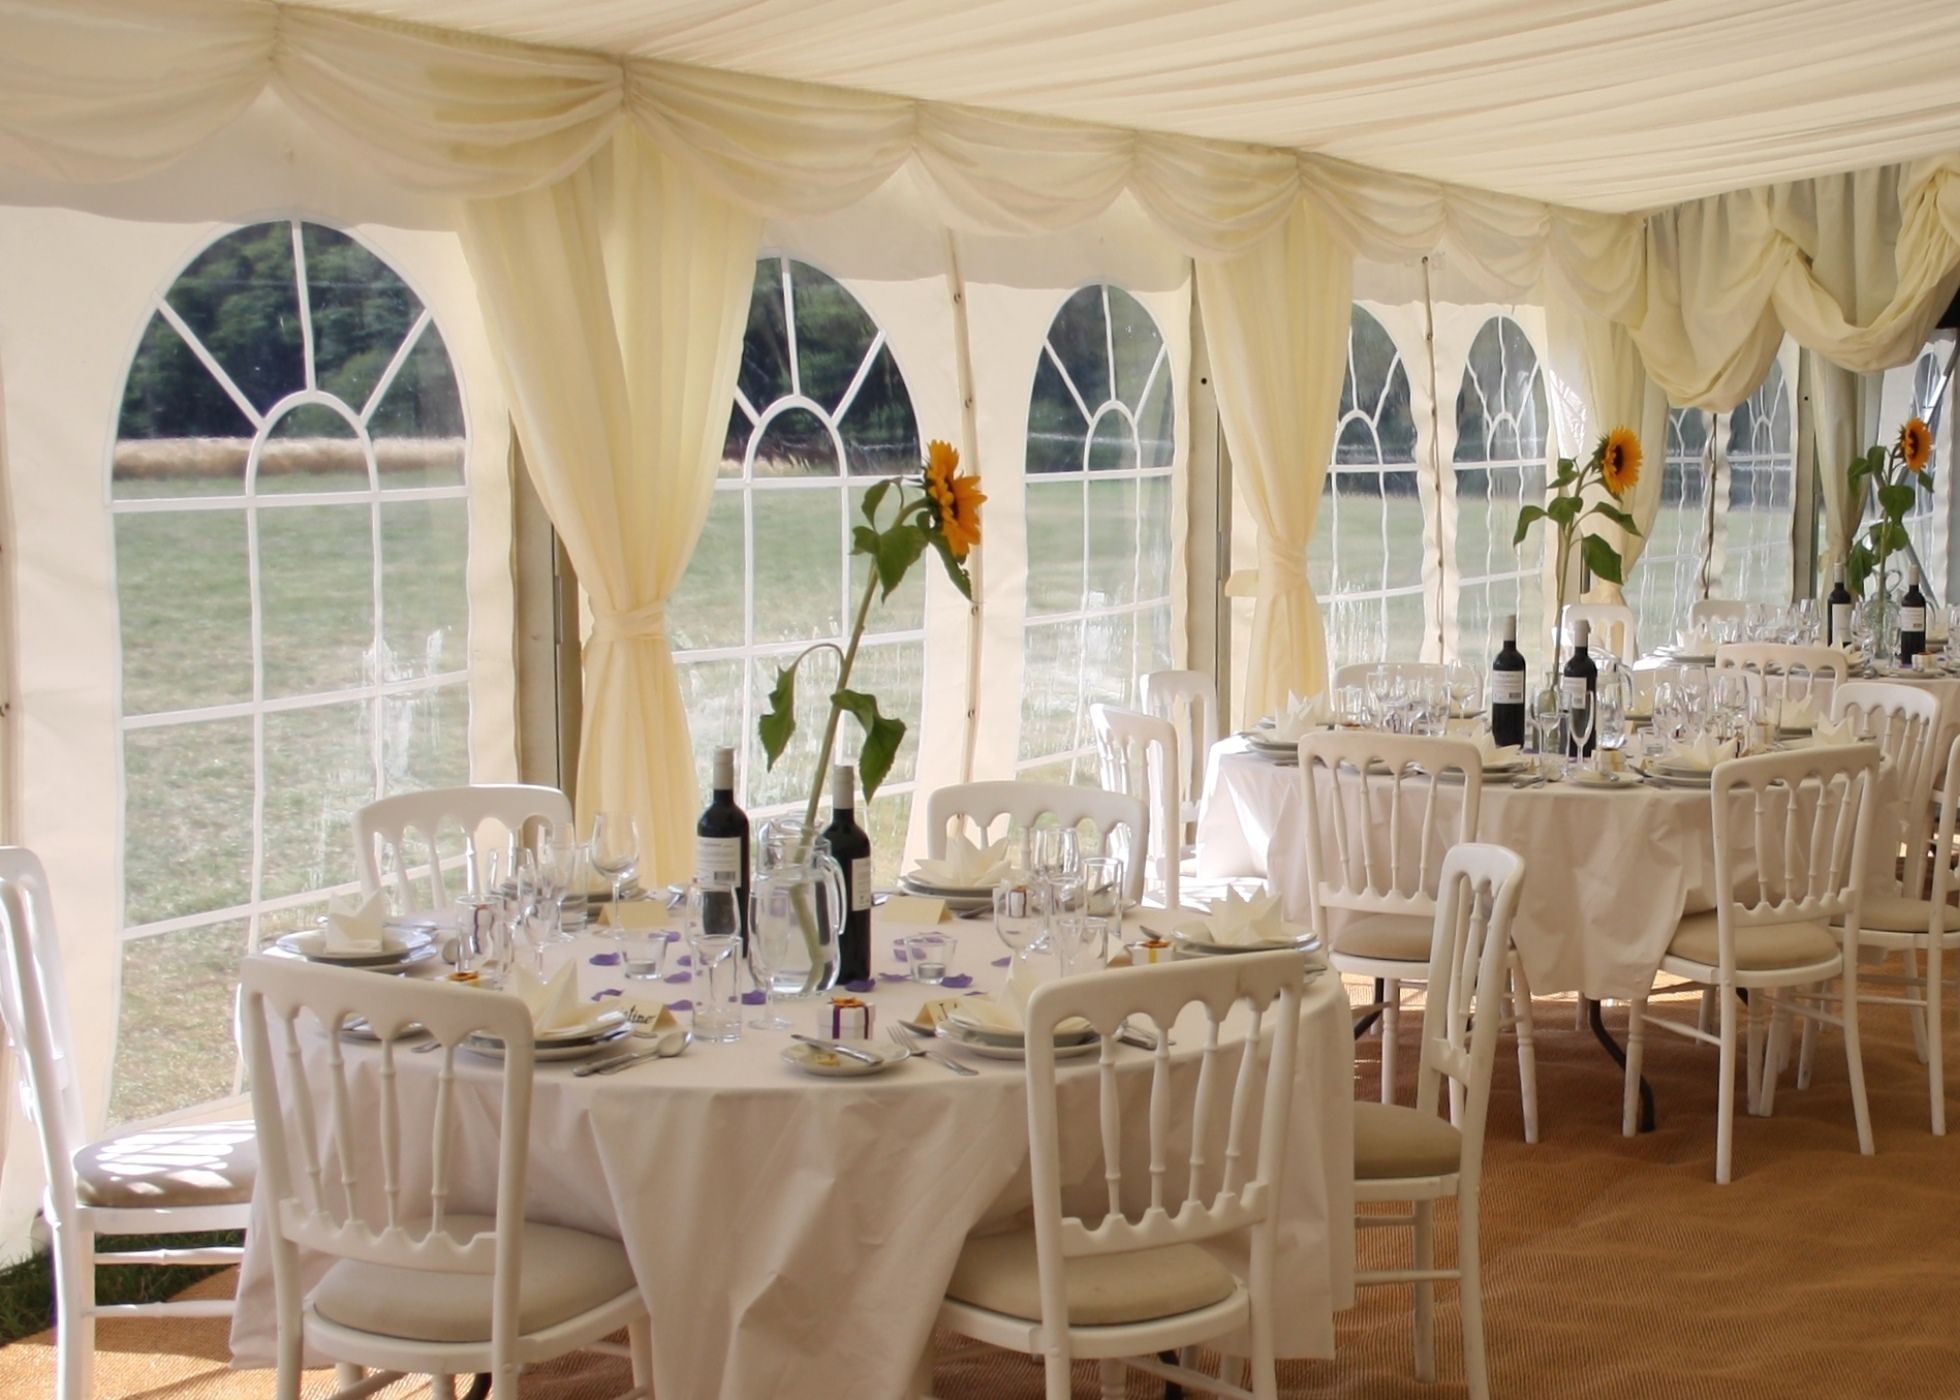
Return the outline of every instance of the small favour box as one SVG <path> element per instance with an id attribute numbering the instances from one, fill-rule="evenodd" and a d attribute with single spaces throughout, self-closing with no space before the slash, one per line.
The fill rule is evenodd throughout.
<path id="1" fill-rule="evenodd" d="M 819 1006 L 817 1032 L 820 1037 L 833 1040 L 868 1039 L 872 1036 L 875 1008 L 857 996 L 837 996 Z"/>
<path id="2" fill-rule="evenodd" d="M 1166 962 L 1171 960 L 1172 944 L 1167 940 L 1155 936 L 1145 940 L 1134 942 L 1127 945 L 1132 965 L 1152 965 L 1161 961 Z"/>

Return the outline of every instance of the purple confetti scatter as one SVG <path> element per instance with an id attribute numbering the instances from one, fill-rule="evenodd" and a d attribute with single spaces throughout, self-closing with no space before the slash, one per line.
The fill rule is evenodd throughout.
<path id="1" fill-rule="evenodd" d="M 680 930 L 676 929 L 668 931 L 666 938 L 668 942 L 678 942 L 682 940 L 682 934 Z"/>
<path id="2" fill-rule="evenodd" d="M 604 967 L 617 966 L 622 962 L 622 955 L 616 951 L 592 955 L 588 960 L 591 965 Z"/>
<path id="3" fill-rule="evenodd" d="M 997 968 L 1009 967 L 1013 961 L 1011 956 L 1005 957 L 992 961 L 990 965 Z"/>
<path id="4" fill-rule="evenodd" d="M 671 972 L 666 974 L 662 980 L 669 984 L 684 984 L 691 981 L 691 972 Z"/>
<path id="5" fill-rule="evenodd" d="M 942 985 L 949 988 L 958 989 L 964 989 L 972 986 L 972 976 L 965 974 L 949 975 L 943 979 Z"/>
<path id="6" fill-rule="evenodd" d="M 854 993 L 868 992 L 874 989 L 876 983 L 868 979 L 840 983 L 839 985 Z"/>
<path id="7" fill-rule="evenodd" d="M 877 979 L 882 982 L 893 983 L 901 983 L 911 981 L 909 975 L 902 973 L 881 973 Z"/>
<path id="8" fill-rule="evenodd" d="M 757 989 L 742 993 L 741 998 L 742 1004 L 751 1006 L 766 1005 L 768 1001 L 767 994 Z"/>
<path id="9" fill-rule="evenodd" d="M 693 1003 L 685 998 L 667 1003 L 668 1009 L 675 1012 L 684 1012 L 693 1010 Z"/>
<path id="10" fill-rule="evenodd" d="M 676 966 L 682 968 L 692 967 L 692 955 L 684 954 L 677 959 Z"/>
<path id="11" fill-rule="evenodd" d="M 593 993 L 590 1000 L 596 1002 L 609 997 L 620 997 L 624 994 L 622 989 L 610 988 Z"/>
<path id="12" fill-rule="evenodd" d="M 901 962 L 907 961 L 908 957 L 907 952 L 903 946 L 894 946 L 892 952 L 895 960 Z"/>

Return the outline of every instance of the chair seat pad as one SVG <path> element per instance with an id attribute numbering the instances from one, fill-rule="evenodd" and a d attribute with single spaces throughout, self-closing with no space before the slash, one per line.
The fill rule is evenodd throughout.
<path id="1" fill-rule="evenodd" d="M 1374 959 L 1404 961 L 1419 965 L 1425 973 L 1431 957 L 1433 920 L 1423 916 L 1372 913 L 1353 916 L 1342 922 L 1334 936 L 1335 954 Z"/>
<path id="2" fill-rule="evenodd" d="M 1736 967 L 1743 971 L 1768 971 L 1785 967 L 1806 967 L 1829 961 L 1839 954 L 1839 943 L 1824 924 L 1811 922 L 1792 923 L 1741 928 L 1736 929 Z M 1667 950 L 1670 956 L 1709 966 L 1719 965 L 1718 915 L 1713 911 L 1684 916 Z"/>
<path id="3" fill-rule="evenodd" d="M 1379 1180 L 1450 1175 L 1461 1170 L 1462 1144 L 1460 1130 L 1441 1117 L 1401 1105 L 1357 1100 L 1353 1107 L 1355 1170 L 1356 1180 Z"/>
<path id="4" fill-rule="evenodd" d="M 1236 1289 L 1235 1277 L 1210 1255 L 1196 1245 L 1175 1245 L 1123 1254 L 1077 1258 L 1067 1261 L 1068 1322 L 1075 1326 L 1100 1326 L 1136 1323 L 1193 1311 L 1227 1300 Z M 1041 1312 L 1034 1232 L 1028 1230 L 968 1238 L 946 1291 L 948 1298 L 1007 1316 L 1039 1321 Z"/>
<path id="5" fill-rule="evenodd" d="M 1861 929 L 1874 931 L 1927 934 L 1935 906 L 1930 900 L 1914 899 L 1892 894 L 1867 894 L 1863 898 L 1860 919 Z M 1941 930 L 1960 928 L 1960 910 L 1946 905 Z"/>
<path id="6" fill-rule="evenodd" d="M 435 1343 L 489 1342 L 491 1334 L 492 1275 L 432 1273 L 341 1258 L 330 1267 L 308 1301 L 320 1318 L 344 1327 L 388 1337 Z M 525 1222 L 522 1236 L 518 1315 L 522 1333 L 540 1332 L 614 1300 L 635 1287 L 635 1278 L 622 1245 L 616 1240 L 561 1227 Z M 461 1242 L 495 1227 L 493 1217 L 456 1214 L 445 1219 L 444 1232 Z"/>
<path id="7" fill-rule="evenodd" d="M 73 1160 L 81 1204 L 102 1208 L 184 1208 L 249 1204 L 258 1167 L 254 1124 L 244 1121 L 138 1129 L 98 1141 L 78 1151 Z"/>

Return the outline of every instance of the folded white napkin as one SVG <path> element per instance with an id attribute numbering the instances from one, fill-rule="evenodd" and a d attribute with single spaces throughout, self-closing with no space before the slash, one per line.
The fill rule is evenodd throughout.
<path id="1" fill-rule="evenodd" d="M 1328 727 L 1336 722 L 1336 714 L 1327 696 L 1323 693 L 1302 697 L 1289 692 L 1286 706 L 1270 719 L 1266 733 L 1272 739 L 1284 742 L 1293 742 L 1312 732 Z"/>
<path id="2" fill-rule="evenodd" d="M 1180 925 L 1179 931 L 1188 939 L 1228 946 L 1242 946 L 1281 940 L 1285 937 L 1278 895 L 1268 895 L 1243 898 L 1234 890 L 1228 890 L 1225 899 L 1214 902 L 1205 918 Z"/>
<path id="3" fill-rule="evenodd" d="M 1813 700 L 1807 696 L 1796 700 L 1785 699 L 1779 703 L 1777 724 L 1783 729 L 1805 729 L 1814 727 L 1819 718 Z"/>
<path id="4" fill-rule="evenodd" d="M 1729 740 L 1716 740 L 1705 734 L 1698 734 L 1692 742 L 1672 742 L 1665 761 L 1676 767 L 1708 770 L 1735 756 L 1735 744 Z"/>
<path id="5" fill-rule="evenodd" d="M 1487 727 L 1479 727 L 1468 736 L 1476 746 L 1482 763 L 1487 767 L 1515 763 L 1523 752 L 1521 745 L 1498 746 Z"/>
<path id="6" fill-rule="evenodd" d="M 591 1008 L 578 1001 L 575 963 L 568 962 L 544 982 L 520 963 L 512 968 L 508 989 L 523 1001 L 532 1018 L 535 1031 L 546 1032 L 560 1030 L 583 1024 L 592 1019 Z"/>
<path id="7" fill-rule="evenodd" d="M 1683 628 L 1677 635 L 1678 649 L 1687 655 L 1707 655 L 1713 652 L 1716 644 L 1713 636 L 1708 633 Z"/>
<path id="8" fill-rule="evenodd" d="M 951 1014 L 958 1020 L 1000 1033 L 1021 1033 L 1025 1028 L 1027 1002 L 1042 980 L 1027 959 L 1017 958 L 1002 989 L 994 997 L 972 997 L 961 1000 Z M 1058 1031 L 1072 1033 L 1091 1028 L 1086 1020 L 1075 1016 L 1058 1023 Z"/>
<path id="9" fill-rule="evenodd" d="M 1841 721 L 1835 722 L 1820 717 L 1813 726 L 1811 732 L 1811 742 L 1813 746 L 1843 746 L 1860 742 L 1861 738 L 1854 720 L 1848 717 Z"/>
<path id="10" fill-rule="evenodd" d="M 916 862 L 913 873 L 916 880 L 937 888 L 959 890 L 991 887 L 1005 877 L 1010 867 L 1008 838 L 1003 838 L 983 848 L 963 834 L 955 833 L 949 838 L 944 857 L 939 859 L 923 858 Z"/>
<path id="11" fill-rule="evenodd" d="M 389 943 L 382 922 L 389 913 L 384 895 L 378 892 L 363 900 L 357 894 L 329 901 L 323 948 L 330 954 L 382 953 Z"/>

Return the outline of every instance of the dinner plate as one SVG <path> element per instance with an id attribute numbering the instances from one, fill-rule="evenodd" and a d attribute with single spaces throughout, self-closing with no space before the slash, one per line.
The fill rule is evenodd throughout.
<path id="1" fill-rule="evenodd" d="M 939 1038 L 960 1049 L 966 1050 L 985 1058 L 1018 1061 L 1026 1061 L 1025 1043 L 996 1043 L 970 1036 L 948 1021 L 937 1030 Z M 1057 1059 L 1074 1058 L 1095 1052 L 1101 1041 L 1101 1036 L 1092 1031 L 1089 1039 L 1075 1044 L 1056 1044 L 1054 1054 Z"/>
<path id="2" fill-rule="evenodd" d="M 382 1041 L 365 1017 L 352 1017 L 341 1025 L 341 1034 L 344 1039 L 357 1042 L 378 1044 Z M 411 1023 L 394 1038 L 397 1044 L 424 1041 L 429 1033 L 419 1024 Z"/>
<path id="3" fill-rule="evenodd" d="M 565 1043 L 596 1039 L 609 1033 L 617 1027 L 629 1023 L 626 1014 L 617 1010 L 606 1010 L 581 1023 L 548 1031 L 536 1031 L 533 1038 L 538 1044 L 555 1043 Z"/>
<path id="4" fill-rule="evenodd" d="M 1183 933 L 1174 933 L 1172 938 L 1173 948 L 1179 954 L 1197 957 L 1224 956 L 1253 953 L 1281 951 L 1311 952 L 1318 948 L 1318 940 L 1310 929 L 1303 929 L 1291 938 L 1276 940 L 1263 940 L 1255 943 L 1226 945 L 1191 937 Z M 1301 926 L 1287 925 L 1291 929 Z"/>
<path id="5" fill-rule="evenodd" d="M 783 1061 L 807 1073 L 821 1077 L 858 1077 L 877 1074 L 909 1057 L 912 1052 L 894 1043 L 875 1041 L 850 1041 L 851 1047 L 879 1058 L 877 1064 L 868 1064 L 848 1056 L 834 1053 L 800 1042 L 792 1043 L 779 1053 Z"/>
<path id="6" fill-rule="evenodd" d="M 953 912 L 972 912 L 992 908 L 992 888 L 975 888 L 955 889 L 935 886 L 910 876 L 900 876 L 899 886 L 902 893 L 943 900 Z"/>
<path id="7" fill-rule="evenodd" d="M 969 1038 L 992 1044 L 1016 1047 L 1025 1046 L 1025 1035 L 1023 1031 L 998 1028 L 978 1023 L 954 1011 L 944 1023 L 952 1025 Z M 1055 1040 L 1058 1047 L 1072 1046 L 1094 1041 L 1097 1032 L 1085 1024 L 1074 1030 L 1057 1029 Z"/>
<path id="8" fill-rule="evenodd" d="M 1568 774 L 1565 780 L 1579 787 L 1603 791 L 1640 787 L 1641 777 L 1635 773 L 1598 772 L 1582 768 Z"/>
<path id="9" fill-rule="evenodd" d="M 325 930 L 313 929 L 284 935 L 274 941 L 277 947 L 290 954 L 311 961 L 354 967 L 376 967 L 408 962 L 432 946 L 432 935 L 422 930 L 384 930 L 385 943 L 381 951 L 341 952 L 330 951 L 325 947 L 326 935 Z"/>
<path id="10" fill-rule="evenodd" d="M 557 1042 L 539 1041 L 534 1046 L 533 1058 L 537 1062 L 565 1062 L 592 1057 L 633 1033 L 631 1027 L 623 1023 L 593 1038 L 574 1042 Z M 499 1039 L 473 1035 L 462 1041 L 462 1048 L 489 1059 L 501 1060 L 505 1058 L 505 1044 Z"/>

